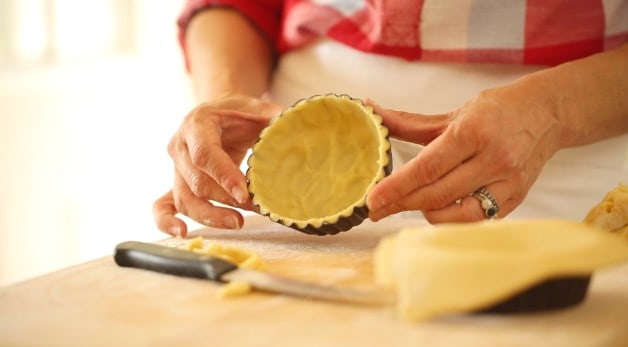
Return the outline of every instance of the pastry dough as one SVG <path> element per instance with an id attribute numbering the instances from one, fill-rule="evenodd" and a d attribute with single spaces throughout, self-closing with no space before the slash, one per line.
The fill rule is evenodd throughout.
<path id="1" fill-rule="evenodd" d="M 228 261 L 237 265 L 241 268 L 258 269 L 262 269 L 266 266 L 259 255 L 239 248 L 222 246 L 217 243 L 210 243 L 206 246 L 202 237 L 199 236 L 188 241 L 182 248 L 187 250 L 220 258 Z M 243 295 L 248 293 L 252 290 L 250 284 L 242 281 L 233 281 L 222 286 L 217 293 L 218 297 L 222 298 Z"/>
<path id="2" fill-rule="evenodd" d="M 362 101 L 345 95 L 326 94 L 303 99 L 274 118 L 262 132 L 248 160 L 247 179 L 252 202 L 259 207 L 261 214 L 266 215 L 272 220 L 306 233 L 320 235 L 335 234 L 349 229 L 361 223 L 368 214 L 365 201 L 368 193 L 376 183 L 392 171 L 391 148 L 388 138 L 388 129 L 382 125 L 382 118 L 374 113 L 372 107 L 364 105 Z"/>
<path id="3" fill-rule="evenodd" d="M 220 298 L 225 298 L 244 295 L 248 294 L 252 290 L 251 286 L 248 282 L 242 281 L 233 281 L 224 285 L 218 290 L 217 295 Z"/>
<path id="4" fill-rule="evenodd" d="M 602 201 L 591 209 L 583 221 L 586 223 L 598 227 L 602 229 L 617 233 L 628 239 L 628 185 L 620 184 L 619 186 L 609 192 Z"/>
<path id="5" fill-rule="evenodd" d="M 394 235 L 382 240 L 376 249 L 375 266 L 376 279 L 381 284 L 393 287 L 398 295 L 397 312 L 402 319 L 417 321 L 439 315 L 480 310 L 501 302 L 529 287 L 548 279 L 578 275 L 589 275 L 598 268 L 628 259 L 628 245 L 615 235 L 601 232 L 596 228 L 580 223 L 560 220 L 502 221 L 461 224 L 449 224 L 419 228 L 407 228 Z"/>

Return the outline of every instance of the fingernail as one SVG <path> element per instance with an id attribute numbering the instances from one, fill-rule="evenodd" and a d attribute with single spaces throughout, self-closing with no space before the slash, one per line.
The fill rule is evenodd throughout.
<path id="1" fill-rule="evenodd" d="M 232 196 L 236 199 L 237 202 L 241 204 L 245 202 L 245 194 L 244 190 L 240 187 L 236 186 L 237 187 L 233 187 L 231 192 Z"/>
<path id="2" fill-rule="evenodd" d="M 240 229 L 239 223 L 236 217 L 232 216 L 225 216 L 223 220 L 225 226 L 231 229 Z"/>
<path id="3" fill-rule="evenodd" d="M 367 200 L 367 205 L 370 211 L 375 211 L 379 210 L 383 207 L 387 205 L 387 203 L 384 198 L 380 196 L 376 196 Z"/>
<path id="4" fill-rule="evenodd" d="M 369 218 L 375 221 L 382 219 L 402 211 L 403 209 L 396 203 L 392 203 L 387 205 L 386 205 L 379 209 L 371 210 L 369 213 Z"/>

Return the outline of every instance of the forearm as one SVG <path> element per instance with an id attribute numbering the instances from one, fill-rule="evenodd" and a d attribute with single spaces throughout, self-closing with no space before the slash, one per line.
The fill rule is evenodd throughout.
<path id="1" fill-rule="evenodd" d="M 595 55 L 568 63 L 536 73 L 524 78 L 517 82 L 523 86 L 521 92 L 536 95 L 544 106 L 540 108 L 553 112 L 555 117 L 561 125 L 560 148 L 584 145 L 615 136 L 628 133 L 628 44 L 617 49 Z"/>
<path id="2" fill-rule="evenodd" d="M 270 44 L 266 39 L 251 23 L 238 13 L 232 10 L 224 8 L 213 8 L 199 13 L 191 21 L 186 32 L 186 51 L 190 72 L 198 102 L 209 101 L 222 95 L 236 93 L 257 97 L 262 95 L 268 89 L 269 81 L 273 66 L 274 52 Z"/>

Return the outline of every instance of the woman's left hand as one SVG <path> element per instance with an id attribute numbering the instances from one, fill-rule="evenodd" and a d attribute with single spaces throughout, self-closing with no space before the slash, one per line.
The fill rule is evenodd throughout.
<path id="1" fill-rule="evenodd" d="M 389 128 L 391 136 L 406 141 L 427 145 L 408 163 L 376 185 L 367 198 L 371 219 L 375 221 L 400 211 L 420 210 L 430 223 L 479 221 L 486 218 L 484 210 L 477 199 L 470 194 L 483 187 L 493 196 L 499 207 L 499 217 L 503 217 L 515 209 L 523 200 L 540 173 L 547 160 L 560 148 L 561 122 L 555 101 L 548 97 L 531 97 L 538 94 L 526 89 L 526 84 L 522 86 L 508 86 L 485 91 L 450 114 L 429 116 L 386 109 L 367 101 L 383 119 L 384 124 Z"/>

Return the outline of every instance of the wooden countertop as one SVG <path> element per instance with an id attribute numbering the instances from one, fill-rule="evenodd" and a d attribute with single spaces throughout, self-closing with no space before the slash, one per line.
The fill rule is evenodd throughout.
<path id="1" fill-rule="evenodd" d="M 106 257 L 0 289 L 0 346 L 239 346 L 393 346 L 397 345 L 460 346 L 628 346 L 628 264 L 602 270 L 595 274 L 586 302 L 574 308 L 550 313 L 507 316 L 491 315 L 463 315 L 438 318 L 419 324 L 410 324 L 397 319 L 391 307 L 368 307 L 307 300 L 262 293 L 253 293 L 244 297 L 221 299 L 215 297 L 219 284 L 207 281 L 183 278 L 135 269 L 116 267 L 112 257 Z M 372 283 L 372 251 L 382 236 L 395 232 L 403 226 L 422 224 L 421 220 L 392 218 L 376 223 L 366 222 L 350 231 L 331 237 L 308 236 L 257 217 L 249 217 L 242 231 L 205 229 L 192 233 L 223 244 L 237 246 L 259 253 L 269 264 L 269 271 L 300 278 L 338 285 L 367 286 Z M 185 240 L 169 239 L 161 242 L 172 245 L 182 244 Z"/>

